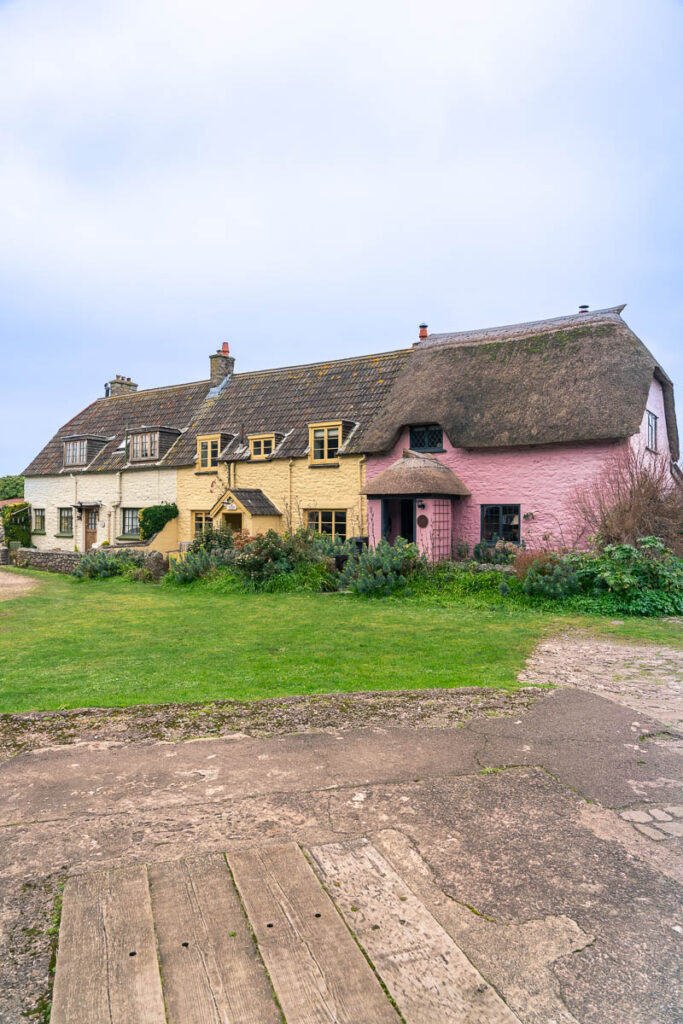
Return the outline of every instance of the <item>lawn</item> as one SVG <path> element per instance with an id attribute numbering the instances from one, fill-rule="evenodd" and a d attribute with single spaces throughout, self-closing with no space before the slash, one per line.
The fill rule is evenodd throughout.
<path id="1" fill-rule="evenodd" d="M 345 691 L 481 685 L 514 689 L 517 675 L 537 639 L 548 632 L 581 624 L 593 630 L 647 642 L 681 643 L 681 626 L 663 622 L 629 620 L 619 627 L 608 620 L 572 618 L 504 607 L 478 608 L 463 603 L 448 606 L 405 600 L 366 600 L 339 594 L 218 594 L 200 587 L 176 588 L 130 583 L 121 579 L 85 581 L 41 573 L 25 573 L 41 580 L 41 586 L 27 596 L 0 603 L 0 712 L 274 696 Z"/>

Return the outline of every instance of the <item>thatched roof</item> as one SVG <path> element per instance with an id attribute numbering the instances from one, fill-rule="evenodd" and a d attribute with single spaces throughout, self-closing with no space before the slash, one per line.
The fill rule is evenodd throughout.
<path id="1" fill-rule="evenodd" d="M 620 316 L 623 306 L 532 323 L 454 334 L 432 334 L 415 347 L 381 411 L 355 442 L 368 453 L 389 451 L 406 425 L 440 423 L 453 446 L 473 449 L 585 442 L 624 438 L 636 434 L 642 421 L 653 374 L 663 385 L 672 458 L 677 459 L 679 454 L 672 385 L 665 372 Z"/>
<path id="2" fill-rule="evenodd" d="M 409 495 L 413 496 L 442 495 L 469 496 L 471 492 L 457 475 L 433 455 L 404 449 L 401 457 L 366 484 L 361 493 L 374 497 L 398 496 Z"/>

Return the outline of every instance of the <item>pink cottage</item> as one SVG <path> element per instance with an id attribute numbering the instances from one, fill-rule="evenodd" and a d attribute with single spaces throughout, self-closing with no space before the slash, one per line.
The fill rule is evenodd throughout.
<path id="1" fill-rule="evenodd" d="M 512 326 L 451 334 L 428 334 L 425 326 L 386 403 L 362 439 L 367 456 L 365 493 L 368 499 L 369 543 L 401 536 L 414 541 L 431 560 L 454 556 L 461 541 L 469 546 L 499 538 L 533 547 L 549 534 L 554 544 L 573 544 L 582 539 L 571 514 L 571 498 L 578 486 L 588 483 L 626 444 L 638 444 L 655 458 L 664 459 L 680 482 L 678 441 L 672 383 L 657 361 L 621 318 L 622 306 L 612 308 Z"/>

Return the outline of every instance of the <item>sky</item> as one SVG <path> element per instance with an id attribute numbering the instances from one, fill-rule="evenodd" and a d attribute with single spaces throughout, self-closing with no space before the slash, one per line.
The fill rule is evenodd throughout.
<path id="1" fill-rule="evenodd" d="M 624 317 L 680 387 L 683 383 L 683 3 L 672 0 L 350 0 L 338 4 L 316 0 L 117 0 L 0 0 L 0 474 L 20 472 L 61 425 L 102 393 L 104 382 L 120 372 L 146 387 L 205 379 L 209 354 L 228 340 L 238 372 L 405 347 L 416 340 L 420 321 L 437 333 L 493 326 L 627 303 Z"/>

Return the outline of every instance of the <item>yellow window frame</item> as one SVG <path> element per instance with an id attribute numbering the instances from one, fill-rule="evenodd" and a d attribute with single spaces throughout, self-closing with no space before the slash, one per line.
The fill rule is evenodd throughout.
<path id="1" fill-rule="evenodd" d="M 192 511 L 192 533 L 194 538 L 204 534 L 207 530 L 212 528 L 213 524 L 213 520 L 209 511 L 200 511 Z"/>
<path id="2" fill-rule="evenodd" d="M 307 527 L 314 530 L 319 533 L 326 533 L 339 538 L 345 541 L 347 534 L 347 509 L 306 509 Z"/>
<path id="3" fill-rule="evenodd" d="M 325 421 L 314 423 L 309 423 L 309 457 L 311 462 L 316 464 L 335 463 L 339 460 L 339 449 L 342 444 L 342 421 Z M 336 445 L 330 443 L 331 437 L 336 432 Z"/>
<path id="4" fill-rule="evenodd" d="M 221 446 L 221 434 L 197 435 L 197 463 L 200 470 L 210 471 L 217 467 Z"/>
<path id="5" fill-rule="evenodd" d="M 248 436 L 250 447 L 250 458 L 253 460 L 263 460 L 269 457 L 274 451 L 276 446 L 274 433 L 263 433 L 261 434 L 254 434 Z"/>

